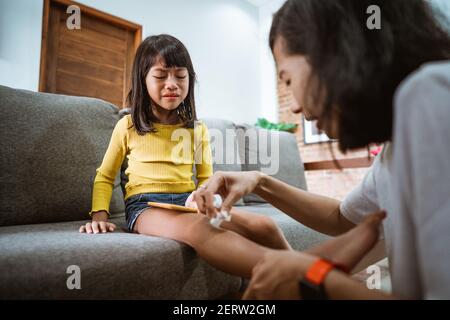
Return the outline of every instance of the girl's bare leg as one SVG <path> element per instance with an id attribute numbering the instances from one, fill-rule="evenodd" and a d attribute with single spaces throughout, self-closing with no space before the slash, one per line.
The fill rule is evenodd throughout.
<path id="1" fill-rule="evenodd" d="M 217 229 L 210 225 L 209 220 L 206 216 L 198 214 L 181 214 L 175 211 L 158 208 L 149 208 L 142 213 L 138 218 L 134 227 L 134 231 L 140 234 L 163 237 L 173 239 L 187 244 L 194 248 L 199 255 L 211 265 L 227 273 L 247 278 L 250 278 L 253 267 L 259 262 L 265 253 L 272 249 L 264 247 L 232 231 L 224 229 Z"/>
<path id="2" fill-rule="evenodd" d="M 263 246 L 275 249 L 283 249 L 292 250 L 282 231 L 274 221 L 270 217 L 241 210 L 234 208 L 231 211 L 232 218 L 230 222 L 225 221 L 221 223 L 221 228 L 233 231 Z"/>

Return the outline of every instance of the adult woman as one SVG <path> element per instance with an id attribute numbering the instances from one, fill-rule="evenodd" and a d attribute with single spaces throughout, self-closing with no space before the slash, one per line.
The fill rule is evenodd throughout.
<path id="1" fill-rule="evenodd" d="M 368 146 L 372 143 L 387 143 L 370 171 L 359 186 L 349 194 L 343 202 L 301 191 L 256 172 L 240 173 L 217 173 L 207 182 L 207 186 L 194 196 L 201 212 L 214 216 L 215 210 L 209 201 L 210 193 L 219 192 L 225 197 L 223 209 L 227 210 L 236 199 L 249 192 L 255 192 L 300 222 L 317 230 L 334 235 L 342 234 L 350 230 L 372 212 L 384 209 L 387 213 L 383 228 L 390 265 L 394 296 L 406 298 L 450 298 L 450 254 L 446 246 L 450 238 L 450 176 L 449 151 L 445 148 L 450 138 L 450 62 L 450 38 L 438 23 L 427 3 L 422 0 L 374 1 L 351 0 L 288 0 L 274 17 L 270 37 L 270 42 L 280 79 L 291 89 L 297 104 L 291 108 L 294 113 L 303 112 L 308 120 L 318 120 L 318 124 L 328 135 L 339 139 L 339 146 L 342 151 Z M 314 255 L 290 251 L 269 254 L 254 268 L 252 280 L 246 293 L 245 298 L 298 297 L 297 286 L 291 285 L 302 281 L 318 260 Z M 329 298 L 380 298 L 386 296 L 369 290 L 332 266 L 322 275 L 320 286 Z M 381 29 L 370 30 L 365 23 L 368 18 L 367 9 L 370 5 L 378 5 L 381 13 Z"/>

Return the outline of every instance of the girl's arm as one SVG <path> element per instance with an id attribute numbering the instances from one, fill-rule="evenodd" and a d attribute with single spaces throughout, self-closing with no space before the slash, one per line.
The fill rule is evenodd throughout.
<path id="1" fill-rule="evenodd" d="M 194 154 L 194 160 L 196 165 L 197 179 L 198 183 L 197 187 L 203 184 L 207 179 L 211 177 L 213 173 L 212 158 L 212 153 L 210 143 L 210 138 L 208 130 L 205 124 L 202 122 L 199 126 L 197 132 L 194 128 L 194 143 L 195 147 Z"/>
<path id="2" fill-rule="evenodd" d="M 117 226 L 113 223 L 107 222 L 109 214 L 109 206 L 113 190 L 114 182 L 116 174 L 120 167 L 126 154 L 127 146 L 126 148 L 128 122 L 125 116 L 116 125 L 113 131 L 111 139 L 101 165 L 97 170 L 97 174 L 94 183 L 92 198 L 92 210 L 88 213 L 92 218 L 92 222 L 88 222 L 80 227 L 79 232 L 94 233 L 94 234 L 98 233 L 113 232 Z"/>
<path id="3" fill-rule="evenodd" d="M 113 131 L 111 139 L 101 165 L 97 170 L 97 174 L 94 181 L 92 200 L 92 209 L 89 213 L 92 217 L 92 213 L 103 211 L 109 213 L 109 206 L 113 190 L 115 177 L 126 155 L 127 149 L 127 135 L 128 121 L 126 116 L 117 122 Z"/>

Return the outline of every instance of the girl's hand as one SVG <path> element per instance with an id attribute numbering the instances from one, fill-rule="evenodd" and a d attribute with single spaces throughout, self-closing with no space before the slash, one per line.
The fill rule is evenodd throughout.
<path id="1" fill-rule="evenodd" d="M 185 204 L 186 207 L 195 208 L 197 209 L 197 205 L 195 201 L 194 200 L 194 195 L 196 191 L 194 190 L 189 196 L 186 201 Z"/>
<path id="2" fill-rule="evenodd" d="M 93 213 L 92 222 L 89 222 L 84 225 L 80 227 L 79 232 L 82 233 L 86 232 L 87 233 L 92 234 L 92 233 L 96 234 L 100 232 L 103 233 L 109 232 L 113 232 L 115 230 L 116 226 L 115 224 L 108 222 L 107 223 L 107 219 L 108 215 L 106 211 L 101 211 Z"/>
<path id="3" fill-rule="evenodd" d="M 218 171 L 211 177 L 200 187 L 196 191 L 194 195 L 194 200 L 197 205 L 199 213 L 205 214 L 211 218 L 215 217 L 218 209 L 214 207 L 214 194 L 220 194 L 223 200 L 221 208 L 218 210 L 230 212 L 233 204 L 243 196 L 253 191 L 258 185 L 263 175 L 262 173 L 257 171 L 239 172 L 224 172 Z"/>

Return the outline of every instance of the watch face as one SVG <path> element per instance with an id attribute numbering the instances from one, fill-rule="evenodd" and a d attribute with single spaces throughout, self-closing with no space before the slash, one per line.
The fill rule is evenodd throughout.
<path id="1" fill-rule="evenodd" d="M 323 286 L 324 285 L 316 285 L 310 282 L 306 279 L 301 279 L 299 282 L 299 291 L 301 299 L 306 300 L 328 300 L 325 290 Z"/>

